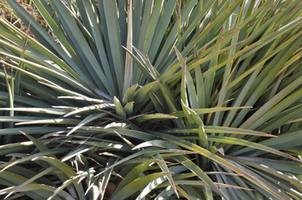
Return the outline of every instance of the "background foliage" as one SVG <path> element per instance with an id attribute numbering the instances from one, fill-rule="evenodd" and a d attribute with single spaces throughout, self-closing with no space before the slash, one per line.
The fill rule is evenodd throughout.
<path id="1" fill-rule="evenodd" d="M 4 18 L 0 18 L 0 52 L 2 68 L 0 74 L 2 84 L 0 94 L 1 115 L 0 180 L 2 197 L 10 199 L 176 199 L 301 199 L 301 114 L 302 80 L 301 55 L 302 31 L 301 4 L 300 0 L 247 0 L 181 1 L 169 0 L 67 1 L 67 5 L 56 0 L 33 0 L 35 11 L 43 17 L 43 24 L 36 21 L 34 17 L 15 0 L 6 1 L 30 30 L 34 37 L 16 27 Z"/>

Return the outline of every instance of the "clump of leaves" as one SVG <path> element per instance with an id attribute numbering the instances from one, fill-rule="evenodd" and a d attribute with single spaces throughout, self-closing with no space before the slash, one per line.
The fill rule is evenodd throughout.
<path id="1" fill-rule="evenodd" d="M 299 0 L 281 1 L 228 1 L 176 1 L 172 0 L 144 1 L 67 1 L 67 5 L 55 0 L 44 1 L 32 0 L 55 36 L 55 39 L 14 0 L 8 0 L 9 4 L 36 37 L 36 41 L 4 19 L 0 18 L 0 54 L 10 59 L 1 61 L 3 68 L 0 72 L 0 76 L 5 84 L 0 92 L 3 115 L 0 119 L 2 124 L 0 154 L 5 157 L 0 165 L 0 182 L 3 186 L 0 193 L 4 198 L 13 197 L 39 199 L 199 199 L 301 199 L 301 122 L 302 78 L 301 57 L 302 31 L 301 4 Z"/>

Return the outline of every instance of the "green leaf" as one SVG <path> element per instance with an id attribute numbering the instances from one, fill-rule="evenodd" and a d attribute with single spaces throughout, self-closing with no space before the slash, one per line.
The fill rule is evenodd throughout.
<path id="1" fill-rule="evenodd" d="M 256 135 L 266 137 L 277 137 L 277 136 L 261 132 L 257 131 L 254 131 L 246 129 L 234 128 L 229 127 L 211 126 L 204 126 L 205 131 L 208 133 L 227 133 L 235 135 Z M 175 129 L 170 129 L 164 132 L 173 133 L 199 133 L 199 130 L 196 128 L 179 128 Z"/>
<path id="2" fill-rule="evenodd" d="M 153 173 L 142 177 L 140 177 L 134 180 L 124 187 L 116 194 L 112 197 L 111 198 L 112 200 L 116 200 L 124 198 L 126 198 L 140 190 L 140 189 L 144 187 L 150 182 L 162 176 L 167 175 L 166 173 Z"/>
<path id="3" fill-rule="evenodd" d="M 22 134 L 18 131 L 22 130 L 22 131 L 27 133 L 28 134 L 46 134 L 52 132 L 64 131 L 66 130 L 65 128 L 55 127 L 24 127 L 20 128 L 15 128 L 1 129 L 0 131 L 0 135 L 15 135 Z"/>
<path id="4" fill-rule="evenodd" d="M 133 75 L 133 61 L 130 54 L 126 54 L 125 67 L 125 74 L 123 88 L 123 95 L 125 95 L 125 93 L 133 84 L 132 85 Z M 131 52 L 132 52 L 133 36 L 133 27 L 132 23 L 133 19 L 132 10 L 133 6 L 132 4 L 132 0 L 131 0 L 128 2 L 127 9 L 128 13 L 128 17 L 127 36 L 127 49 Z M 123 102 L 124 104 L 126 103 L 124 102 Z"/>
<path id="5" fill-rule="evenodd" d="M 123 84 L 124 77 L 123 76 L 119 76 L 119 74 L 124 74 L 125 70 L 123 65 L 123 61 L 121 44 L 121 40 L 118 34 L 119 34 L 119 26 L 118 19 L 115 2 L 113 1 L 103 1 L 102 3 L 105 9 L 104 9 L 106 17 L 105 19 L 106 21 L 108 34 L 110 35 L 109 40 L 110 47 L 112 56 L 113 56 L 113 62 L 115 70 L 115 75 L 116 75 L 119 94 L 119 96 L 122 96 Z"/>
<path id="6" fill-rule="evenodd" d="M 78 130 L 79 128 L 97 119 L 102 118 L 108 115 L 106 114 L 108 113 L 96 113 L 98 112 L 94 113 L 90 115 L 77 124 L 74 128 L 67 133 L 67 136 Z"/>
<path id="7" fill-rule="evenodd" d="M 101 195 L 100 198 L 102 199 L 104 196 L 106 187 L 107 187 L 112 173 L 113 169 L 112 167 L 111 169 L 106 171 L 103 176 L 102 179 L 101 185 L 100 187 L 101 191 Z M 114 164 L 117 160 L 116 158 L 110 158 L 109 161 L 108 161 L 105 169 L 109 167 Z"/>
<path id="8" fill-rule="evenodd" d="M 158 187 L 167 180 L 167 176 L 162 176 L 164 177 L 160 177 L 151 182 L 144 188 L 140 194 L 136 199 L 141 199 L 145 197 L 147 195 L 154 189 Z M 179 165 L 177 166 L 173 166 L 168 169 L 173 173 L 170 175 L 174 176 L 179 173 L 187 169 L 183 166 Z M 172 192 L 174 191 L 171 188 Z M 169 186 L 167 187 L 171 187 L 173 186 Z"/>
<path id="9" fill-rule="evenodd" d="M 213 190 L 223 197 L 227 199 L 228 199 L 213 182 L 204 172 L 202 169 L 201 169 L 188 158 L 184 156 L 178 156 L 173 158 L 177 160 L 177 161 L 181 163 L 191 171 L 198 176 L 201 180 L 205 182 L 205 184 L 209 185 L 211 188 Z"/>
<path id="10" fill-rule="evenodd" d="M 165 162 L 165 161 L 160 154 L 156 154 L 153 156 L 157 161 L 158 159 L 157 163 L 163 172 L 164 173 L 168 175 L 166 175 L 168 180 L 174 191 L 177 197 L 179 198 L 179 194 L 178 193 L 171 174 L 169 173 L 171 173 L 168 168 L 168 167 Z"/>
<path id="11" fill-rule="evenodd" d="M 76 181 L 80 178 L 80 176 L 76 176 L 76 174 L 72 168 L 65 163 L 61 162 L 61 161 L 54 158 L 43 156 L 38 156 L 33 160 L 42 160 L 47 162 L 51 165 L 56 167 L 68 177 L 71 177 L 63 183 L 61 187 L 57 188 L 57 191 L 61 191 L 62 189 L 66 187 L 70 184 L 74 184 L 73 185 L 77 192 L 79 199 L 83 199 L 84 200 L 85 198 L 83 187 L 81 183 L 77 183 Z"/>
<path id="12" fill-rule="evenodd" d="M 246 109 L 252 108 L 248 106 L 244 107 L 219 107 L 211 108 L 195 109 L 191 109 L 199 115 L 204 114 L 215 112 L 225 111 L 229 110 Z M 178 117 L 183 117 L 186 115 L 182 112 L 184 111 L 175 111 L 177 112 L 172 112 L 171 115 L 174 115 Z"/>
<path id="13" fill-rule="evenodd" d="M 250 175 L 243 170 L 239 168 L 233 164 L 222 158 L 198 146 L 197 145 L 187 141 L 183 140 L 179 140 L 179 138 L 173 136 L 165 135 L 167 134 L 163 134 L 156 132 L 158 133 L 153 133 L 168 140 L 180 146 L 192 151 L 197 152 L 201 155 L 206 157 L 213 161 L 218 163 L 223 166 L 227 167 L 232 170 L 239 174 L 241 174 L 247 179 L 253 183 L 257 185 L 262 185 L 260 181 L 255 177 Z M 268 188 L 264 188 L 265 190 L 271 194 L 276 197 L 280 197 L 279 196 L 276 192 L 271 190 Z"/>
<path id="14" fill-rule="evenodd" d="M 125 111 L 119 100 L 115 97 L 114 98 L 114 103 L 117 115 L 118 115 L 123 118 L 126 118 L 127 116 Z"/>
<path id="15" fill-rule="evenodd" d="M 149 159 L 146 161 L 142 162 L 142 163 L 137 165 L 129 172 L 127 174 L 124 178 L 119 184 L 114 193 L 113 196 L 130 183 L 136 179 L 140 177 L 143 172 L 148 166 L 152 161 L 153 163 L 153 159 Z"/>
<path id="16" fill-rule="evenodd" d="M 138 84 L 136 84 L 132 86 L 124 92 L 126 94 L 124 94 L 122 102 L 124 105 L 128 103 L 129 102 L 133 101 L 134 99 L 134 94 L 138 86 Z"/>
<path id="17" fill-rule="evenodd" d="M 139 123 L 141 123 L 147 120 L 160 119 L 162 120 L 167 119 L 177 119 L 177 117 L 170 115 L 158 113 L 154 114 L 148 114 L 137 117 L 136 120 Z"/>
<path id="18" fill-rule="evenodd" d="M 134 101 L 130 101 L 132 102 L 128 102 L 124 107 L 124 109 L 128 117 L 129 116 L 130 117 L 132 115 L 134 106 Z"/>
<path id="19" fill-rule="evenodd" d="M 207 134 L 204 128 L 204 126 L 202 123 L 198 128 L 199 142 L 200 146 L 206 149 L 208 148 L 208 139 Z"/>
<path id="20" fill-rule="evenodd" d="M 64 117 L 66 117 L 77 114 L 92 111 L 103 109 L 110 108 L 114 108 L 115 104 L 108 103 L 104 103 L 102 104 L 98 104 L 87 106 L 80 108 L 77 109 L 64 115 Z"/>

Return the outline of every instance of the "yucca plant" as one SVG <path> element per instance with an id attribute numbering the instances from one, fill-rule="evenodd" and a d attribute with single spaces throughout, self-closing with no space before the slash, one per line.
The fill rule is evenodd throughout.
<path id="1" fill-rule="evenodd" d="M 67 1 L 67 5 L 57 0 L 32 0 L 52 32 L 52 36 L 25 10 L 14 0 L 6 1 L 34 34 L 35 40 L 4 19 L 0 18 L 0 52 L 2 68 L 0 74 L 2 82 L 0 96 L 1 112 L 0 181 L 2 198 L 11 199 L 156 199 L 295 199 L 302 199 L 302 173 L 301 162 L 302 126 L 302 66 L 302 19 L 301 15 L 302 3 L 298 0 L 216 0 L 204 1 L 190 0 L 186 1 L 172 0 L 107 0 L 101 1 L 85 0 Z"/>

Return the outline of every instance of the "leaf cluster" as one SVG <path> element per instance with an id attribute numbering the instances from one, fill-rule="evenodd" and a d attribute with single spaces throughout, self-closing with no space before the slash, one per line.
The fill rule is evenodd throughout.
<path id="1" fill-rule="evenodd" d="M 67 5 L 59 1 L 32 0 L 55 37 L 51 36 L 33 17 L 14 0 L 6 1 L 35 36 L 36 40 L 18 29 L 5 19 L 0 17 L 0 49 L 1 63 L 0 78 L 4 84 L 0 86 L 1 124 L 0 137 L 0 181 L 2 198 L 39 199 L 232 199 L 302 199 L 301 170 L 302 69 L 301 64 L 302 24 L 301 11 L 302 3 L 298 0 L 283 1 L 279 0 L 215 0 L 211 1 L 139 0 L 95 1 L 67 0 Z"/>

